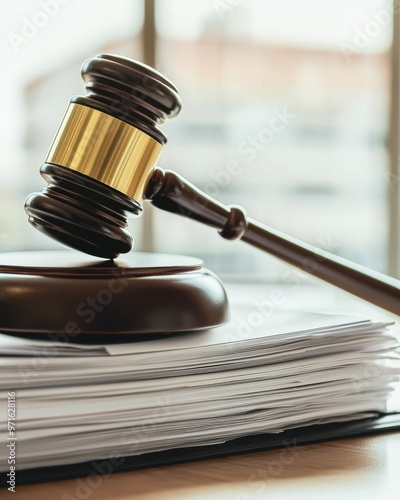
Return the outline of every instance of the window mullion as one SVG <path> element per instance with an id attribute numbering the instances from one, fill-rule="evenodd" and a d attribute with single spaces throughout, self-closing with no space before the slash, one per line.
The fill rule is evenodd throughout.
<path id="1" fill-rule="evenodd" d="M 399 15 L 393 15 L 393 36 L 391 56 L 392 72 L 390 112 L 391 113 L 390 122 L 390 156 L 388 184 L 389 218 L 389 273 L 393 276 L 400 278 L 400 171 L 399 167 L 400 153 L 400 68 L 399 64 L 400 52 L 400 22 Z"/>

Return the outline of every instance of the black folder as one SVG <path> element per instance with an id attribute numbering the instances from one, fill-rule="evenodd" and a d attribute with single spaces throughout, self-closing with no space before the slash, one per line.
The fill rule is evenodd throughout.
<path id="1" fill-rule="evenodd" d="M 111 458 L 101 458 L 87 462 L 33 469 L 17 469 L 18 485 L 29 484 L 97 475 L 104 475 L 150 467 L 162 466 L 235 455 L 272 449 L 287 448 L 326 441 L 369 435 L 385 432 L 395 432 L 400 430 L 400 413 L 393 413 L 389 414 L 382 414 L 377 417 L 347 422 L 308 426 L 296 428 L 276 434 L 257 434 L 233 440 L 220 444 L 177 449 L 134 456 L 120 457 L 117 462 Z M 1 485 L 6 486 L 7 475 L 3 472 Z"/>

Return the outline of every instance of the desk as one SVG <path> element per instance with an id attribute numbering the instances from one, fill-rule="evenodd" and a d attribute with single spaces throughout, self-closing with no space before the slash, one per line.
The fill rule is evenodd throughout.
<path id="1" fill-rule="evenodd" d="M 74 499 L 107 500 L 190 500 L 267 500 L 329 499 L 342 500 L 349 499 L 400 500 L 400 433 L 389 433 L 375 436 L 336 441 L 297 447 L 290 454 L 282 455 L 282 450 L 274 450 L 199 462 L 129 472 L 103 477 L 93 492 L 77 489 L 81 483 L 74 480 L 18 487 L 15 495 L 9 498 L 21 500 L 70 500 Z"/>
<path id="2" fill-rule="evenodd" d="M 179 500 L 287 500 L 309 499 L 362 500 L 400 500 L 400 433 L 388 433 L 368 437 L 354 438 L 296 447 L 289 453 L 283 454 L 281 449 L 171 466 L 160 467 L 105 476 L 93 484 L 92 490 L 83 487 L 84 482 L 73 480 L 26 486 L 17 486 L 16 494 L 11 498 L 21 500 Z M 341 311 L 356 313 L 365 316 L 377 312 L 374 308 L 331 287 L 326 287 L 322 297 L 319 287 L 303 286 L 301 295 L 292 285 L 283 286 L 286 307 L 315 309 L 317 303 L 322 309 L 340 306 Z M 250 300 L 257 296 L 261 288 L 247 286 L 244 295 Z M 264 297 L 268 297 L 272 287 L 262 286 Z M 232 289 L 233 303 L 238 293 L 238 289 Z"/>

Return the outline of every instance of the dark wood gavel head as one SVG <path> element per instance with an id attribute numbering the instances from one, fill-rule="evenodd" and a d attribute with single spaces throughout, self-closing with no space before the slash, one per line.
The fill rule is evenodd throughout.
<path id="1" fill-rule="evenodd" d="M 181 101 L 176 88 L 168 79 L 152 68 L 127 58 L 105 54 L 101 54 L 83 63 L 82 76 L 86 85 L 87 95 L 73 97 L 62 120 L 46 159 L 39 172 L 49 184 L 38 193 L 31 194 L 24 204 L 30 223 L 40 231 L 69 246 L 92 255 L 109 259 L 130 251 L 134 242 L 127 228 L 127 216 L 140 214 L 145 190 L 166 139 L 158 125 L 179 112 L 181 107 Z"/>

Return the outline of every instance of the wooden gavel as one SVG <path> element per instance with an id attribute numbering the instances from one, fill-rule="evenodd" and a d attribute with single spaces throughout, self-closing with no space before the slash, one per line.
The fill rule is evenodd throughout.
<path id="1" fill-rule="evenodd" d="M 240 239 L 280 259 L 357 296 L 396 314 L 400 314 L 400 281 L 372 271 L 301 242 L 248 218 L 242 208 L 235 206 L 226 206 L 211 198 L 176 173 L 155 166 L 167 137 L 156 127 L 168 117 L 176 116 L 181 107 L 181 101 L 175 86 L 161 74 L 148 66 L 120 56 L 101 54 L 83 63 L 82 76 L 86 84 L 87 95 L 72 98 L 46 159 L 39 172 L 49 184 L 38 193 L 31 194 L 26 200 L 25 207 L 30 223 L 42 232 L 71 247 L 95 256 L 112 259 L 131 250 L 134 241 L 127 230 L 127 216 L 141 214 L 143 199 L 164 210 L 196 220 L 217 229 L 222 237 L 228 239 Z"/>

